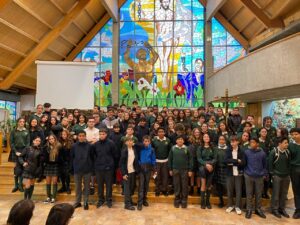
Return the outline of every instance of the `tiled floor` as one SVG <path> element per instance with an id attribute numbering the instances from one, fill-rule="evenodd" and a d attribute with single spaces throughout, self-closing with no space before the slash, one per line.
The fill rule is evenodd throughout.
<path id="1" fill-rule="evenodd" d="M 227 214 L 224 209 L 219 209 L 214 205 L 212 210 L 203 210 L 197 205 L 189 205 L 188 209 L 174 209 L 171 204 L 155 203 L 151 204 L 149 208 L 145 208 L 141 211 L 128 211 L 123 209 L 123 203 L 115 203 L 111 209 L 105 207 L 98 209 L 93 205 L 90 206 L 90 210 L 86 211 L 82 209 L 77 209 L 74 214 L 74 218 L 71 219 L 70 225 L 97 225 L 95 224 L 115 225 L 124 224 L 129 225 L 133 224 L 144 225 L 156 224 L 181 225 L 185 224 L 190 225 L 219 225 L 241 225 L 245 224 L 250 225 L 282 225 L 286 224 L 293 225 L 300 225 L 300 220 L 288 219 L 277 219 L 269 213 L 267 213 L 267 219 L 261 219 L 254 214 L 251 220 L 246 220 L 243 215 L 239 216 L 234 213 Z M 31 225 L 41 225 L 45 224 L 48 213 L 52 205 L 46 205 L 40 202 L 37 202 L 32 220 Z M 9 210 L 15 202 L 11 200 L 0 200 L 0 225 L 5 224 Z M 290 201 L 288 211 L 291 215 L 293 205 L 292 201 Z"/>

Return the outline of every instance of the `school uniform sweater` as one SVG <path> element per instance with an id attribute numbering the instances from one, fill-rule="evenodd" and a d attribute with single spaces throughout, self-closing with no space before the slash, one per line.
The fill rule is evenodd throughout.
<path id="1" fill-rule="evenodd" d="M 285 177 L 289 175 L 290 171 L 290 164 L 291 158 L 289 150 L 280 151 L 279 148 L 275 148 L 270 152 L 269 159 L 269 172 L 273 175 L 275 175 L 281 177 Z"/>
<path id="2" fill-rule="evenodd" d="M 88 142 L 76 142 L 76 143 L 72 145 L 71 152 L 71 170 L 75 171 L 74 172 L 74 174 L 78 174 L 82 173 L 84 174 L 92 172 L 93 166 L 93 157 L 92 153 L 91 146 Z"/>
<path id="3" fill-rule="evenodd" d="M 185 145 L 184 145 L 181 147 L 178 146 L 178 145 L 174 145 L 176 146 L 173 146 L 169 154 L 168 165 L 169 163 L 169 170 L 175 170 L 173 169 L 180 170 L 187 170 L 192 171 L 193 167 L 193 158 Z"/>
<path id="4" fill-rule="evenodd" d="M 155 150 L 156 159 L 159 161 L 160 160 L 164 160 L 168 159 L 169 153 L 172 147 L 172 146 L 171 142 L 169 138 L 165 137 L 162 139 L 157 138 L 159 137 L 154 137 L 152 140 L 152 145 Z"/>
<path id="5" fill-rule="evenodd" d="M 291 160 L 290 165 L 291 163 L 291 169 L 295 171 L 300 172 L 300 144 L 294 143 L 290 143 L 288 148 L 291 154 Z"/>
<path id="6" fill-rule="evenodd" d="M 210 164 L 214 166 L 216 163 L 216 152 L 214 148 L 210 147 L 199 147 L 197 151 L 197 159 L 199 164 L 199 168 L 201 166 L 205 166 L 206 164 Z"/>
<path id="7" fill-rule="evenodd" d="M 253 177 L 260 177 L 267 176 L 268 172 L 267 171 L 267 161 L 265 152 L 260 148 L 258 149 L 247 149 L 244 153 L 245 168 L 244 171 L 246 175 Z"/>
<path id="8" fill-rule="evenodd" d="M 30 135 L 29 131 L 25 128 L 21 129 L 16 129 L 12 130 L 10 137 L 10 141 L 11 149 L 14 151 L 16 151 L 16 149 L 22 149 L 30 146 Z"/>

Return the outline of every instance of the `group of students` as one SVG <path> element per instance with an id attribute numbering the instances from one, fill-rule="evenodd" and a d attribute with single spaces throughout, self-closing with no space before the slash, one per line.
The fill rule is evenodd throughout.
<path id="1" fill-rule="evenodd" d="M 234 209 L 240 216 L 242 207 L 242 197 L 246 197 L 246 218 L 251 218 L 252 211 L 262 218 L 267 218 L 261 208 L 261 197 L 269 198 L 268 190 L 272 186 L 271 208 L 273 215 L 279 218 L 289 216 L 285 209 L 285 202 L 291 178 L 296 210 L 292 218 L 300 219 L 300 128 L 292 128 L 289 133 L 285 128 L 275 129 L 272 125 L 272 117 L 264 117 L 262 128 L 255 127 L 254 117 L 249 115 L 243 121 L 238 108 L 233 109 L 227 119 L 220 108 L 216 109 L 210 104 L 207 110 L 203 107 L 194 110 L 188 109 L 169 109 L 165 107 L 160 111 L 157 106 L 149 107 L 144 112 L 135 101 L 132 108 L 121 105 L 111 106 L 105 114 L 96 105 L 88 118 L 77 109 L 71 113 L 64 109 L 59 111 L 51 109 L 50 103 L 37 106 L 37 112 L 31 116 L 28 122 L 29 128 L 25 127 L 26 119 L 19 119 L 16 127 L 11 134 L 11 160 L 16 162 L 14 192 L 23 189 L 23 177 L 25 186 L 24 197 L 29 200 L 32 195 L 36 178 L 46 177 L 47 197 L 45 203 L 56 201 L 58 179 L 62 184 L 62 188 L 58 191 L 70 193 L 70 174 L 74 175 L 76 198 L 74 208 L 81 207 L 82 194 L 84 209 L 88 209 L 89 195 L 94 193 L 95 180 L 98 186 L 98 196 L 97 209 L 105 204 L 110 208 L 112 207 L 112 183 L 121 183 L 124 195 L 125 209 L 134 210 L 149 206 L 147 199 L 151 174 L 155 180 L 155 196 L 174 194 L 174 207 L 187 208 L 188 195 L 193 195 L 196 187 L 201 199 L 200 204 L 202 209 L 211 209 L 210 196 L 214 186 L 219 198 L 219 208 L 224 206 L 223 195 L 227 189 L 228 205 L 226 212 L 231 213 Z M 138 175 L 138 202 L 134 203 L 131 198 L 136 188 L 136 179 Z M 255 206 L 251 203 L 255 196 Z M 107 191 L 104 197 L 104 184 Z"/>

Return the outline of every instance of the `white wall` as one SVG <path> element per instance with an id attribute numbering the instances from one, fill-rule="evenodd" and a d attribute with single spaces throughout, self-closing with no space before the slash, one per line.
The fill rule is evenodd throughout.
<path id="1" fill-rule="evenodd" d="M 86 62 L 81 62 L 41 61 L 37 61 L 37 82 L 36 103 L 43 103 L 48 102 L 52 104 L 52 108 L 62 108 L 64 107 L 69 108 L 92 109 L 94 104 L 94 74 L 96 67 L 96 63 Z"/>

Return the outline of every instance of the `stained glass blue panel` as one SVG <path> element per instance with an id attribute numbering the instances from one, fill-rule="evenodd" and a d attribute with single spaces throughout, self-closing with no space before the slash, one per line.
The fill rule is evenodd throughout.
<path id="1" fill-rule="evenodd" d="M 213 61 L 214 69 L 219 69 L 225 66 L 226 64 L 226 47 L 213 47 Z"/>

